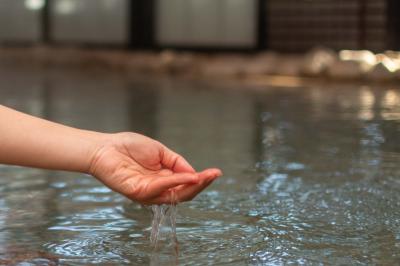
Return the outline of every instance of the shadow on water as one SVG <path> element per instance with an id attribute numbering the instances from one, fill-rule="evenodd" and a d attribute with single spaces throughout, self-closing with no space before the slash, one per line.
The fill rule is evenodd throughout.
<path id="1" fill-rule="evenodd" d="M 226 174 L 190 203 L 179 204 L 176 219 L 176 233 L 179 243 L 179 257 L 172 248 L 168 224 L 162 228 L 162 248 L 155 252 L 150 242 L 152 211 L 128 201 L 103 186 L 93 178 L 85 175 L 5 166 L 0 166 L 0 262 L 6 264 L 29 263 L 36 265 L 46 264 L 77 265 L 149 265 L 259 264 L 387 264 L 392 265 L 400 263 L 400 168 L 398 164 L 400 157 L 400 91 L 396 88 L 345 87 L 279 88 L 268 87 L 261 90 L 170 79 L 151 80 L 143 78 L 125 80 L 110 74 L 52 70 L 45 73 L 26 69 L 0 69 L 0 95 L 1 103 L 35 115 L 78 127 L 109 132 L 137 131 L 158 139 L 186 157 L 199 169 L 211 166 L 220 166 Z"/>

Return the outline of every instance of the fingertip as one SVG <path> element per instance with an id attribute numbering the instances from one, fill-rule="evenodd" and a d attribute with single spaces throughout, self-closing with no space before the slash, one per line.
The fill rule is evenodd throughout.
<path id="1" fill-rule="evenodd" d="M 222 171 L 220 169 L 216 168 L 212 168 L 204 170 L 200 173 L 200 177 L 207 178 L 212 178 L 214 179 L 218 177 L 222 176 Z"/>
<path id="2" fill-rule="evenodd" d="M 210 169 L 210 170 L 214 176 L 219 177 L 223 175 L 222 171 L 220 169 L 216 168 L 214 168 Z"/>
<path id="3" fill-rule="evenodd" d="M 218 168 L 214 168 L 215 172 L 218 177 L 222 176 L 223 174 L 222 170 Z"/>

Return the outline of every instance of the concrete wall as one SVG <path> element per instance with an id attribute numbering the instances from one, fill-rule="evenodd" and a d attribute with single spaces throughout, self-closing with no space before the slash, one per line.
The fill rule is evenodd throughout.
<path id="1" fill-rule="evenodd" d="M 256 46 L 257 10 L 257 1 L 253 0 L 170 0 L 158 0 L 156 3 L 156 41 L 158 45 L 175 46 L 193 46 L 200 47 L 204 46 L 223 47 L 225 46 L 250 48 Z"/>
<path id="2" fill-rule="evenodd" d="M 43 0 L 0 0 L 0 43 L 17 43 L 36 42 L 40 41 L 42 32 L 41 31 L 41 15 L 43 3 Z"/>
<path id="3" fill-rule="evenodd" d="M 51 28 L 50 39 L 56 42 L 65 43 L 110 44 L 124 44 L 128 42 L 129 30 L 129 7 L 128 9 L 129 0 L 52 0 L 50 7 Z"/>

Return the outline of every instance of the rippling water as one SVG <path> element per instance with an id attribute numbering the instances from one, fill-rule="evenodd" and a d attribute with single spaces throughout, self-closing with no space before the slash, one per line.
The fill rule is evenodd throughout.
<path id="1" fill-rule="evenodd" d="M 152 210 L 131 202 L 114 193 L 88 175 L 5 166 L 0 166 L 0 264 L 19 265 L 201 265 L 229 264 L 234 265 L 337 264 L 341 265 L 400 264 L 400 91 L 395 88 L 348 87 L 276 88 L 271 87 L 254 90 L 240 86 L 232 87 L 194 82 L 166 80 L 152 81 L 122 81 L 117 77 L 56 73 L 44 77 L 26 73 L 24 81 L 7 72 L 1 82 L 0 91 L 1 103 L 50 119 L 84 128 L 107 131 L 135 130 L 160 140 L 181 153 L 199 169 L 210 166 L 220 166 L 226 174 L 190 203 L 179 204 L 176 219 L 176 235 L 179 245 L 178 256 L 171 229 L 171 219 L 160 229 L 157 250 L 150 242 Z"/>

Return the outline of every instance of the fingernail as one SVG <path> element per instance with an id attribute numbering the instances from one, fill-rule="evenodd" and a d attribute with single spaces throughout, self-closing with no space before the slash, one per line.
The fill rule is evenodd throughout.
<path id="1" fill-rule="evenodd" d="M 223 173 L 220 169 L 216 169 L 216 176 L 222 176 L 223 174 Z"/>

